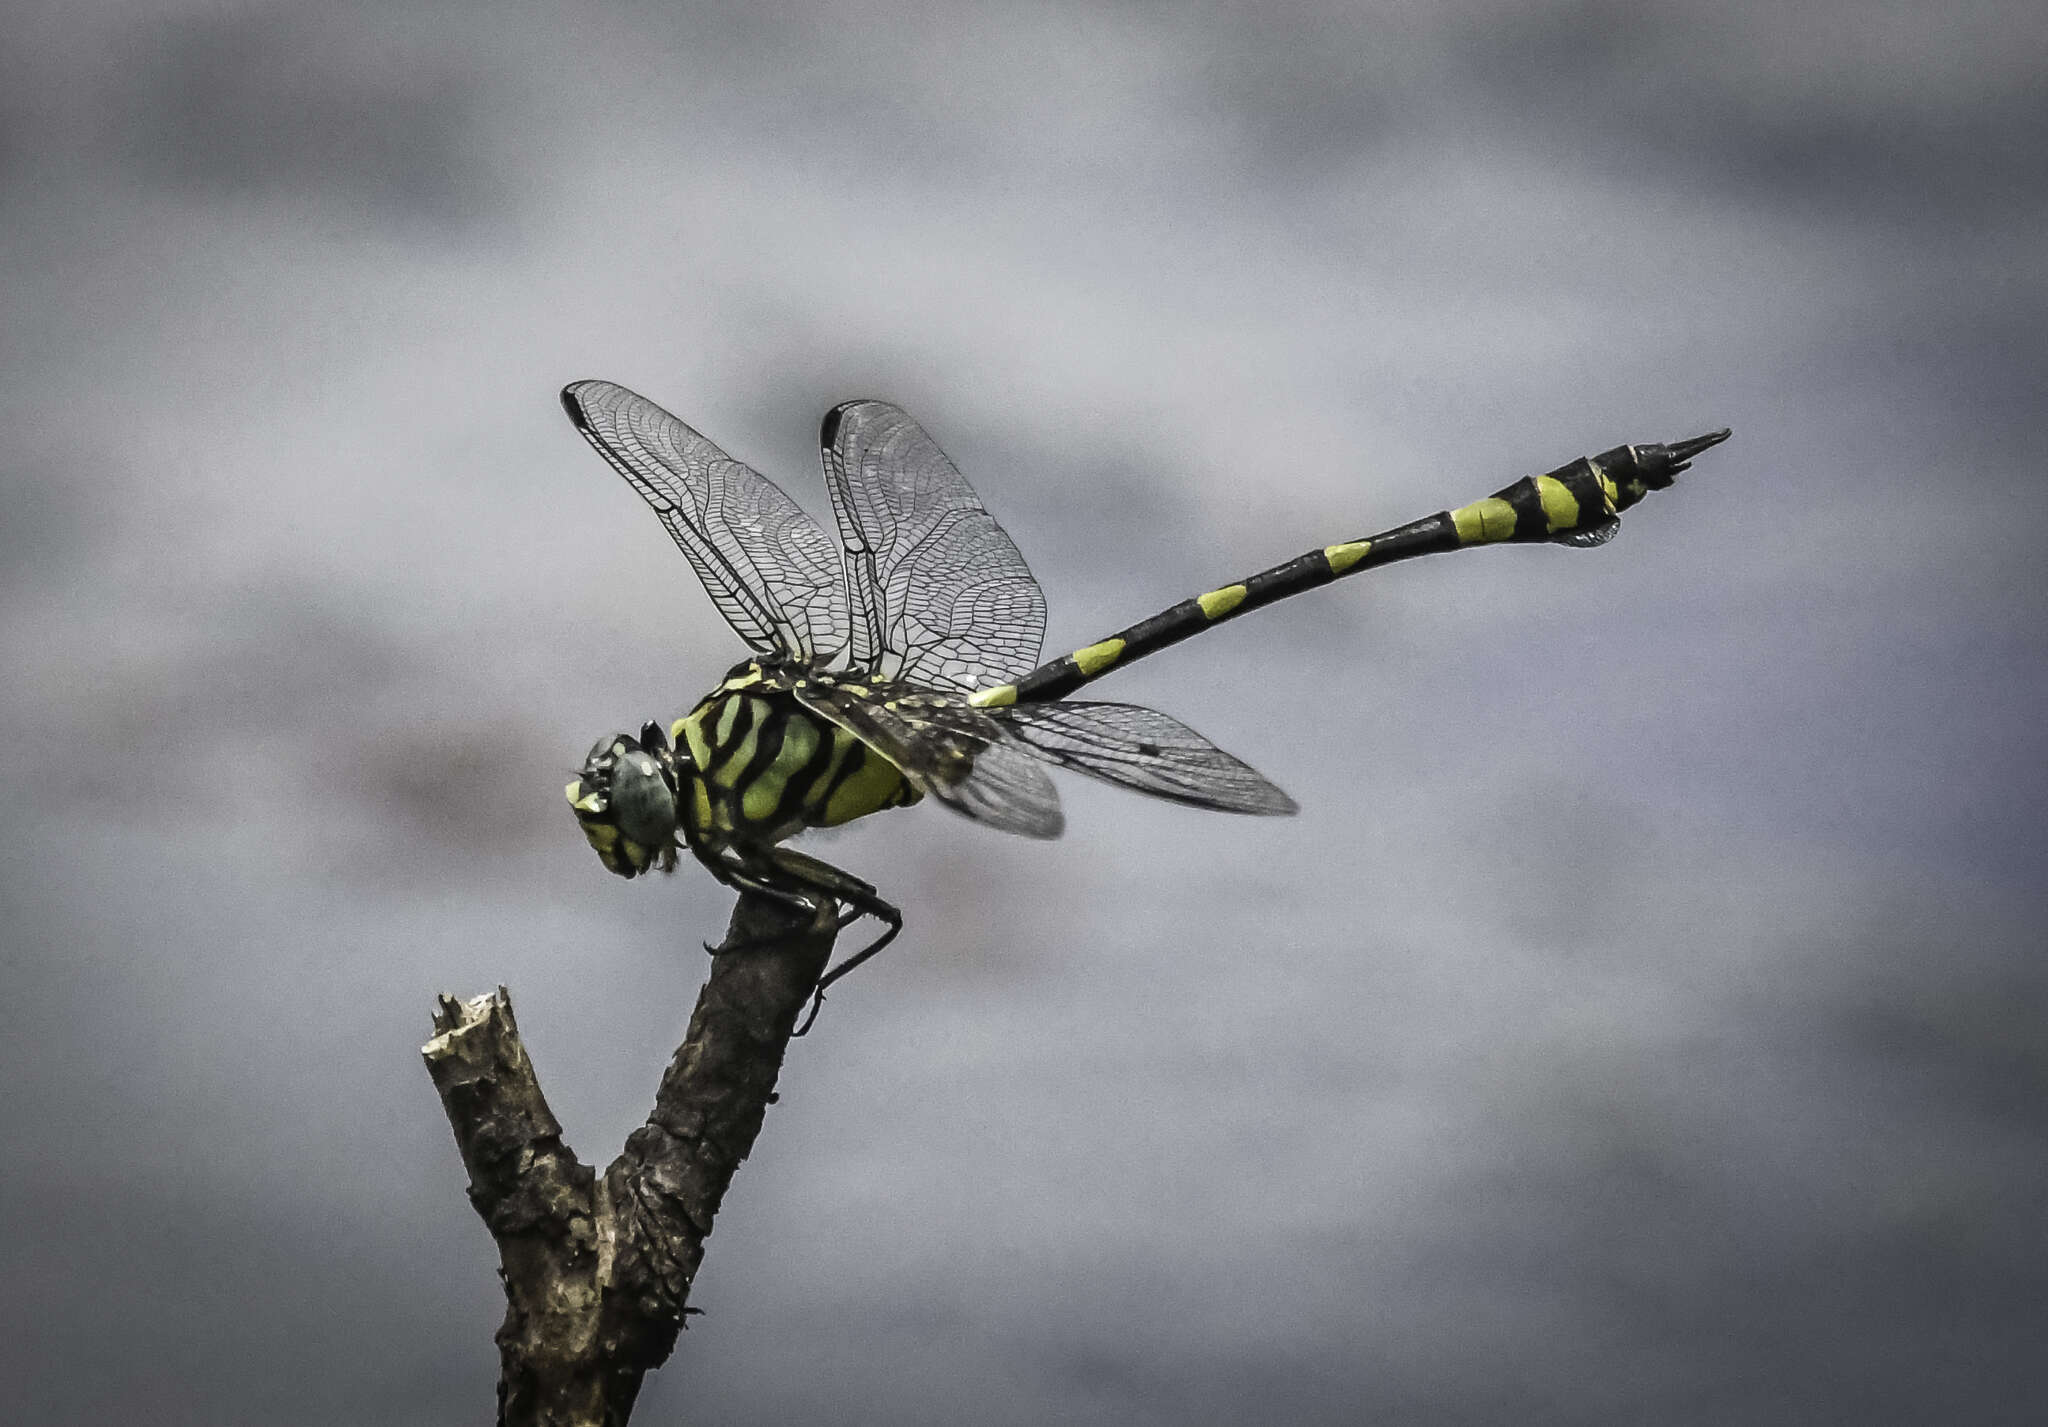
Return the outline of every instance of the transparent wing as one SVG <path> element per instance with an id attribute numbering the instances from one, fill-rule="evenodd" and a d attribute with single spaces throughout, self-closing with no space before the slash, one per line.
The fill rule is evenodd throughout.
<path id="1" fill-rule="evenodd" d="M 820 437 L 825 471 L 843 544 L 854 668 L 871 671 L 881 678 L 970 691 L 1020 677 L 1038 663 L 1045 622 L 1045 599 L 1019 551 L 935 442 L 906 413 L 886 402 L 864 400 L 841 404 L 825 416 Z"/>
<path id="2" fill-rule="evenodd" d="M 1057 790 L 1041 765 L 1024 751 L 1006 739 L 986 745 L 976 757 L 968 777 L 936 794 L 950 807 L 968 817 L 999 830 L 1042 839 L 1058 838 L 1065 827 Z"/>
<path id="3" fill-rule="evenodd" d="M 950 691 L 894 688 L 863 695 L 817 680 L 798 683 L 792 692 L 805 707 L 839 725 L 895 764 L 915 787 L 964 815 L 1002 831 L 1038 838 L 1057 838 L 1065 826 L 1055 787 L 1038 762 L 1010 740 L 1006 728 Z"/>
<path id="4" fill-rule="evenodd" d="M 1039 758 L 1151 795 L 1209 809 L 1249 814 L 1284 815 L 1299 811 L 1296 802 L 1256 771 L 1173 718 L 1148 708 L 1120 703 L 1055 702 L 1006 707 L 990 714 Z"/>
<path id="5" fill-rule="evenodd" d="M 563 389 L 562 403 L 581 433 L 654 509 L 692 564 L 716 606 L 741 637 L 759 654 L 786 656 L 804 663 L 830 661 L 849 641 L 844 582 L 828 535 L 777 486 L 656 404 L 619 385 L 602 381 L 581 381 Z"/>

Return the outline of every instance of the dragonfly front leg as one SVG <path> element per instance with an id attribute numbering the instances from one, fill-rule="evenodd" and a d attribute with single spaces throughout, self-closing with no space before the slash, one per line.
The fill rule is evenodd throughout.
<path id="1" fill-rule="evenodd" d="M 808 918 L 814 916 L 818 909 L 806 887 L 794 887 L 772 880 L 773 868 L 764 866 L 758 872 L 737 849 L 728 848 L 707 856 L 700 854 L 700 860 L 720 883 L 741 892 L 756 894 L 788 910 Z M 779 935 L 743 938 L 720 945 L 703 942 L 704 951 L 714 956 L 771 944 L 782 939 Z M 835 924 L 835 932 L 847 923 L 843 918 Z"/>
<path id="2" fill-rule="evenodd" d="M 736 848 L 733 884 L 757 889 L 777 897 L 802 897 L 806 911 L 814 911 L 813 898 L 844 904 L 836 925 L 842 930 L 864 915 L 884 923 L 882 935 L 820 978 L 808 1016 L 793 1035 L 807 1034 L 822 1007 L 825 988 L 880 952 L 902 931 L 902 911 L 879 896 L 876 887 L 841 869 L 790 849 L 777 847 L 757 850 Z M 716 954 L 766 945 L 780 938 L 764 937 L 718 947 Z"/>

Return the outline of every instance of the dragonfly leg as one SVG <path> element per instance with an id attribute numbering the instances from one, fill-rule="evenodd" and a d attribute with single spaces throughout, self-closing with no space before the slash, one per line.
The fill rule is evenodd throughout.
<path id="1" fill-rule="evenodd" d="M 809 1011 L 794 1037 L 807 1034 L 822 1007 L 826 988 L 883 950 L 900 932 L 904 923 L 901 910 L 880 897 L 874 885 L 819 860 L 787 848 L 772 848 L 766 855 L 778 879 L 791 886 L 841 902 L 846 907 L 837 924 L 842 929 L 865 914 L 884 924 L 884 930 L 874 941 L 821 976 Z"/>
<path id="2" fill-rule="evenodd" d="M 772 868 L 764 867 L 757 871 L 744 861 L 720 856 L 700 858 L 720 883 L 740 891 L 759 895 L 791 911 L 807 916 L 815 915 L 817 907 L 808 887 L 792 887 L 772 878 Z M 722 945 L 703 942 L 704 950 L 713 956 L 770 944 L 781 938 L 774 936 L 744 939 Z M 843 919 L 837 924 L 843 927 L 847 921 Z"/>
<path id="3" fill-rule="evenodd" d="M 826 988 L 884 949 L 900 933 L 903 924 L 900 910 L 878 898 L 871 905 L 858 908 L 862 912 L 874 916 L 886 925 L 882 934 L 859 952 L 843 961 L 821 978 L 815 990 L 812 1005 L 801 1027 L 794 1032 L 793 1037 L 807 1034 L 822 1008 Z"/>
<path id="4" fill-rule="evenodd" d="M 880 897 L 874 885 L 829 864 L 787 848 L 758 849 L 733 847 L 710 868 L 720 881 L 739 890 L 757 893 L 799 912 L 813 914 L 824 901 L 842 904 L 835 927 L 842 930 L 865 915 L 884 923 L 882 935 L 820 978 L 808 1015 L 793 1035 L 807 1034 L 822 1007 L 825 988 L 884 949 L 902 931 L 902 911 Z M 778 934 L 739 940 L 715 947 L 707 943 L 706 951 L 716 955 L 761 948 L 783 940 Z"/>

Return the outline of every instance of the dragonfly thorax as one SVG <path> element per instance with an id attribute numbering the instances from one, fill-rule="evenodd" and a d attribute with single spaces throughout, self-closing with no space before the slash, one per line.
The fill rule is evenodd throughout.
<path id="1" fill-rule="evenodd" d="M 883 809 L 916 803 L 921 796 L 895 763 L 837 724 L 813 712 L 797 695 L 798 688 L 832 688 L 844 681 L 831 675 L 752 662 L 736 667 L 724 683 L 673 726 L 679 772 L 679 818 L 684 838 L 699 854 L 737 841 L 759 846 L 776 843 L 808 827 L 835 827 Z"/>

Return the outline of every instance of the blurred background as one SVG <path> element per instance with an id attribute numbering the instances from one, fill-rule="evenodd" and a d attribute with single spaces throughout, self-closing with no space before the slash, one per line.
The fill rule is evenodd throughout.
<path id="1" fill-rule="evenodd" d="M 0 34 L 0 792 L 0 1133 L 0 1400 L 19 1423 L 400 1424 L 490 1420 L 496 1261 L 418 1055 L 433 995 L 508 985 L 546 1088 L 579 1154 L 602 1165 L 646 1112 L 731 901 L 700 871 L 626 885 L 597 866 L 560 791 L 595 736 L 684 711 L 741 653 L 658 524 L 562 418 L 557 388 L 596 375 L 642 389 L 822 512 L 816 421 L 838 399 L 888 396 L 921 418 L 1012 532 L 1050 593 L 1052 652 L 1304 549 L 1386 528 L 1616 443 L 1737 432 L 1598 553 L 1515 548 L 1396 567 L 1251 617 L 1097 687 L 1185 718 L 1299 797 L 1292 822 L 1207 816 L 1068 778 L 1063 842 L 1011 841 L 922 806 L 809 843 L 902 903 L 909 931 L 832 997 L 717 1224 L 680 1351 L 641 1398 L 648 1423 L 2030 1422 L 2048 1418 L 2048 906 L 2040 430 L 2048 381 L 2048 29 L 2034 4 L 535 5 L 29 4 Z"/>

